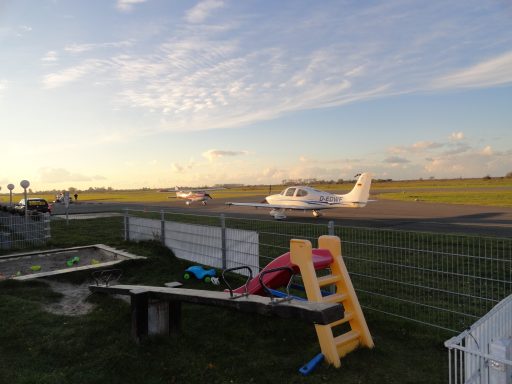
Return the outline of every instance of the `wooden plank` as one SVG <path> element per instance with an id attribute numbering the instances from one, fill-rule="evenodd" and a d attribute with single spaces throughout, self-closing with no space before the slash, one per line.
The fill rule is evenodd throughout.
<path id="1" fill-rule="evenodd" d="M 344 314 L 343 308 L 340 304 L 332 303 L 316 303 L 304 301 L 293 300 L 274 304 L 270 298 L 255 295 L 251 295 L 235 299 L 231 299 L 229 293 L 223 292 L 191 289 L 160 287 L 129 285 L 99 286 L 92 286 L 89 287 L 92 292 L 103 292 L 113 294 L 122 294 L 127 295 L 134 291 L 138 291 L 142 290 L 150 293 L 152 297 L 164 300 L 206 305 L 226 307 L 240 311 L 288 318 L 300 319 L 308 322 L 322 325 L 331 323 L 342 318 Z"/>
<path id="2" fill-rule="evenodd" d="M 164 284 L 165 287 L 174 288 L 182 287 L 184 283 L 178 282 L 174 281 L 176 282 L 169 282 Z"/>

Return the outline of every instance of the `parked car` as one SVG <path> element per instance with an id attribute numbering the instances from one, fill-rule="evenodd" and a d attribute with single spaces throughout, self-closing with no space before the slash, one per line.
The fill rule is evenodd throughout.
<path id="1" fill-rule="evenodd" d="M 51 207 L 45 199 L 41 198 L 28 198 L 27 200 L 28 204 L 27 205 L 24 198 L 20 202 L 14 206 L 15 212 L 21 215 L 25 215 L 25 210 L 27 207 L 28 211 L 27 214 L 47 213 L 51 213 Z"/>

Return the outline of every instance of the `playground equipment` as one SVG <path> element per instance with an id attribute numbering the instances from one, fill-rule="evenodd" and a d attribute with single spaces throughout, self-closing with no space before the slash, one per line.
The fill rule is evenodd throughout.
<path id="1" fill-rule="evenodd" d="M 68 267 L 72 267 L 72 266 L 80 261 L 80 258 L 77 256 L 75 256 L 66 261 L 66 263 Z"/>
<path id="2" fill-rule="evenodd" d="M 131 299 L 132 319 L 132 334 L 137 342 L 149 335 L 179 333 L 181 326 L 181 302 L 233 308 L 240 311 L 303 320 L 314 324 L 320 346 L 321 352 L 300 370 L 305 375 L 323 360 L 337 367 L 341 365 L 340 359 L 359 346 L 373 348 L 374 344 L 341 254 L 341 243 L 339 238 L 334 236 L 321 236 L 318 241 L 319 249 L 313 249 L 310 241 L 293 239 L 290 243 L 290 251 L 271 262 L 253 279 L 250 267 L 238 267 L 230 270 L 245 268 L 249 269 L 249 277 L 244 285 L 236 289 L 230 287 L 224 276 L 228 269 L 221 274 L 230 292 L 221 292 L 179 288 L 183 284 L 176 282 L 168 283 L 163 287 L 128 285 L 107 285 L 111 279 L 102 279 L 100 275 L 95 278 L 96 284 L 88 287 L 93 292 L 128 295 Z M 307 299 L 296 300 L 289 293 L 291 276 L 299 273 L 302 278 Z M 274 289 L 285 287 L 287 292 L 277 299 Z M 333 294 L 325 295 L 321 289 L 329 286 L 333 287 Z M 330 270 L 328 275 L 317 277 L 316 270 Z"/>
<path id="3" fill-rule="evenodd" d="M 356 294 L 346 267 L 341 255 L 341 240 L 335 236 L 321 236 L 318 240 L 319 249 L 313 249 L 310 241 L 304 240 L 292 239 L 290 243 L 290 252 L 282 255 L 272 261 L 255 277 L 242 286 L 232 291 L 239 294 L 246 292 L 250 294 L 268 295 L 268 289 L 275 289 L 289 285 L 291 271 L 301 274 L 308 302 L 343 304 L 344 317 L 329 324 L 315 324 L 316 331 L 322 354 L 327 362 L 339 368 L 341 364 L 340 359 L 359 346 L 373 348 L 374 344 Z M 330 274 L 318 278 L 316 270 L 330 270 Z M 334 287 L 334 293 L 326 295 L 321 289 L 329 286 Z M 318 358 L 311 360 L 318 362 Z"/>
<path id="4" fill-rule="evenodd" d="M 185 271 L 183 277 L 185 280 L 189 280 L 193 275 L 196 279 L 204 281 L 205 283 L 209 283 L 212 282 L 212 277 L 213 279 L 216 275 L 216 270 L 214 269 L 206 269 L 201 266 L 197 265 L 193 265 L 195 266 L 188 267 Z"/>

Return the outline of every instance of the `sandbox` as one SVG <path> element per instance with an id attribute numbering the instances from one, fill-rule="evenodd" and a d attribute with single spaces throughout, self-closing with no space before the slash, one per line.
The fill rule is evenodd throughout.
<path id="1" fill-rule="evenodd" d="M 84 246 L 61 249 L 56 249 L 0 256 L 0 280 L 11 279 L 24 280 L 55 275 L 83 270 L 102 268 L 114 265 L 126 260 L 133 259 L 144 259 L 145 257 L 139 256 L 101 244 Z"/>

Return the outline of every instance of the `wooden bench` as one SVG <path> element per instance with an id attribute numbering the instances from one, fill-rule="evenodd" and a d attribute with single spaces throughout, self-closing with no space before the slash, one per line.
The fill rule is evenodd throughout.
<path id="1" fill-rule="evenodd" d="M 176 334 L 180 332 L 181 324 L 181 303 L 188 303 L 230 308 L 243 312 L 256 313 L 263 315 L 302 320 L 311 323 L 324 325 L 342 319 L 344 315 L 343 307 L 339 304 L 325 303 L 316 303 L 305 301 L 294 300 L 275 302 L 271 298 L 254 295 L 245 295 L 232 298 L 229 293 L 225 292 L 177 288 L 182 283 L 167 283 L 165 287 L 134 285 L 116 285 L 112 286 L 100 285 L 89 285 L 90 291 L 110 294 L 129 295 L 131 299 L 132 327 L 132 335 L 138 343 L 148 335 L 159 334 Z"/>

